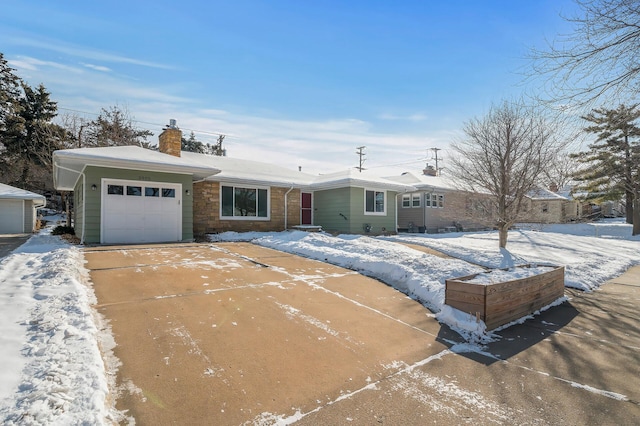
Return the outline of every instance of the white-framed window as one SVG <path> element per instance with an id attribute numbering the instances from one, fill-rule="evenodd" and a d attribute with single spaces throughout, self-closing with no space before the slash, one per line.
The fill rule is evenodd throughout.
<path id="1" fill-rule="evenodd" d="M 425 193 L 425 205 L 426 207 L 435 208 L 443 208 L 444 206 L 444 196 L 443 194 L 431 193 Z"/>
<path id="2" fill-rule="evenodd" d="M 403 194 L 402 199 L 402 207 L 405 208 L 417 208 L 421 207 L 421 196 L 420 192 L 415 194 Z"/>
<path id="3" fill-rule="evenodd" d="M 365 208 L 364 215 L 386 215 L 386 191 L 370 190 L 364 190 L 365 196 Z"/>
<path id="4" fill-rule="evenodd" d="M 411 197 L 411 207 L 416 208 L 422 207 L 421 206 L 421 198 L 420 194 L 412 194 Z"/>
<path id="5" fill-rule="evenodd" d="M 223 184 L 221 184 L 220 195 L 220 213 L 221 219 L 246 220 L 268 220 L 270 216 L 269 188 L 257 187 L 246 187 Z"/>

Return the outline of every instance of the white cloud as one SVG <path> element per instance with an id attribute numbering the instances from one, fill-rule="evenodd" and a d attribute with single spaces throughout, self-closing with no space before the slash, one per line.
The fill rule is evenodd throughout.
<path id="1" fill-rule="evenodd" d="M 428 133 L 424 131 L 397 131 L 386 133 L 378 130 L 380 123 L 349 117 L 318 120 L 284 118 L 276 112 L 248 113 L 201 106 L 203 99 L 193 99 L 180 95 L 187 92 L 179 82 L 171 85 L 156 86 L 144 81 L 138 81 L 114 72 L 108 72 L 86 63 L 76 67 L 29 58 L 21 58 L 14 63 L 19 75 L 28 74 L 31 83 L 43 82 L 61 108 L 98 114 L 100 109 L 116 105 L 126 106 L 140 127 L 151 130 L 155 135 L 150 140 L 154 142 L 163 127 L 175 118 L 187 137 L 192 129 L 200 141 L 214 143 L 218 134 L 226 134 L 225 145 L 229 156 L 281 164 L 297 170 L 298 166 L 311 173 L 329 172 L 358 166 L 357 146 L 366 146 L 365 167 L 392 174 L 408 170 L 422 170 L 429 147 L 445 147 L 451 140 L 451 133 Z"/>
<path id="2" fill-rule="evenodd" d="M 406 121 L 419 122 L 428 120 L 429 116 L 423 113 L 417 113 L 406 115 L 400 115 L 388 113 L 383 113 L 377 117 L 382 120 L 397 121 Z"/>
<path id="3" fill-rule="evenodd" d="M 105 62 L 118 63 L 123 63 L 152 68 L 167 69 L 176 69 L 175 66 L 137 59 L 111 53 L 88 49 L 68 44 L 58 41 L 54 43 L 50 42 L 21 37 L 13 37 L 7 41 L 13 44 L 38 48 L 77 57 Z"/>
<path id="4" fill-rule="evenodd" d="M 97 71 L 106 72 L 110 72 L 113 71 L 109 68 L 108 67 L 91 64 L 85 63 L 81 63 L 84 67 L 92 69 Z"/>

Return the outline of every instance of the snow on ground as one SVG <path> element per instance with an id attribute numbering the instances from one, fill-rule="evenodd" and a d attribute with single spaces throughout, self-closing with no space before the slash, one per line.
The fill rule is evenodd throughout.
<path id="1" fill-rule="evenodd" d="M 589 291 L 595 289 L 605 282 L 625 272 L 629 267 L 640 264 L 640 236 L 631 237 L 631 226 L 618 219 L 586 224 L 563 224 L 528 226 L 529 230 L 525 229 L 511 230 L 509 234 L 506 250 L 498 251 L 498 234 L 494 232 L 436 234 L 402 234 L 385 239 L 392 241 L 401 241 L 425 246 L 440 251 L 453 257 L 490 268 L 507 267 L 520 264 L 535 263 L 551 264 L 565 267 L 565 286 Z"/>
<path id="2" fill-rule="evenodd" d="M 107 420 L 115 418 L 104 403 L 108 393 L 108 383 L 97 339 L 98 331 L 91 305 L 95 300 L 92 290 L 83 284 L 87 282 L 82 255 L 78 248 L 70 246 L 52 234 L 49 227 L 36 235 L 0 262 L 0 394 L 0 419 L 4 425 L 77 424 L 105 424 Z"/>
<path id="3" fill-rule="evenodd" d="M 99 348 L 108 361 L 112 338 L 91 306 L 95 301 L 80 250 L 52 236 L 48 227 L 4 259 L 0 259 L 0 416 L 3 424 L 105 424 L 128 420 L 112 406 L 114 399 L 108 395 L 113 378 L 105 372 L 113 372 L 113 364 L 106 367 Z M 377 238 L 349 235 L 334 237 L 321 233 L 291 232 L 269 233 L 227 233 L 211 236 L 219 241 L 253 241 L 258 244 L 343 266 L 381 280 L 420 300 L 439 315 L 439 320 L 450 325 L 467 337 L 484 333 L 482 326 L 462 313 L 444 306 L 444 279 L 451 277 L 469 275 L 484 270 L 478 265 L 495 266 L 528 263 L 552 263 L 566 266 L 566 285 L 591 291 L 634 265 L 640 264 L 640 237 L 630 238 L 631 228 L 619 221 L 604 221 L 593 225 L 549 225 L 537 230 L 530 228 L 509 232 L 508 250 L 499 251 L 495 232 L 429 235 L 409 234 Z M 425 245 L 444 252 L 458 259 L 444 259 L 417 251 L 394 241 Z"/>

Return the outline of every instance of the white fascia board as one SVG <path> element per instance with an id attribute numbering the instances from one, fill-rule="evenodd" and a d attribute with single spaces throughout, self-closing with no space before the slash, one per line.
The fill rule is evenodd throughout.
<path id="1" fill-rule="evenodd" d="M 310 185 L 303 183 L 287 181 L 280 181 L 272 179 L 250 179 L 239 177 L 215 175 L 205 178 L 206 181 L 214 182 L 239 184 L 250 186 L 263 186 L 282 187 L 300 189 L 310 189 Z"/>
<path id="2" fill-rule="evenodd" d="M 382 182 L 375 180 L 363 180 L 347 178 L 329 181 L 314 183 L 309 186 L 314 190 L 328 190 L 348 187 L 367 188 L 374 188 L 394 191 L 402 193 L 407 192 L 415 192 L 416 188 L 412 186 L 403 184 L 399 184 L 392 182 Z"/>
<path id="3" fill-rule="evenodd" d="M 115 168 L 189 175 L 193 176 L 195 180 L 201 180 L 207 177 L 220 173 L 219 169 L 211 167 L 184 165 L 140 160 L 105 158 L 101 156 L 94 156 L 84 153 L 81 155 L 56 151 L 53 155 L 54 179 L 54 187 L 59 190 L 73 190 L 75 184 L 87 166 Z"/>

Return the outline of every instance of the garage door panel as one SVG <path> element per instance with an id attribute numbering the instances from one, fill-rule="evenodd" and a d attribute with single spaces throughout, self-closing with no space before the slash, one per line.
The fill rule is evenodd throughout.
<path id="1" fill-rule="evenodd" d="M 181 198 L 182 188 L 181 184 L 157 183 L 105 179 L 102 186 L 104 190 L 102 197 L 103 201 L 102 216 L 102 243 L 138 243 L 180 241 L 182 237 L 182 213 Z M 115 194 L 109 194 L 107 188 L 122 186 L 122 190 Z"/>
<path id="2" fill-rule="evenodd" d="M 24 233 L 24 212 L 23 208 L 24 200 L 0 200 L 0 234 L 5 234 Z"/>

